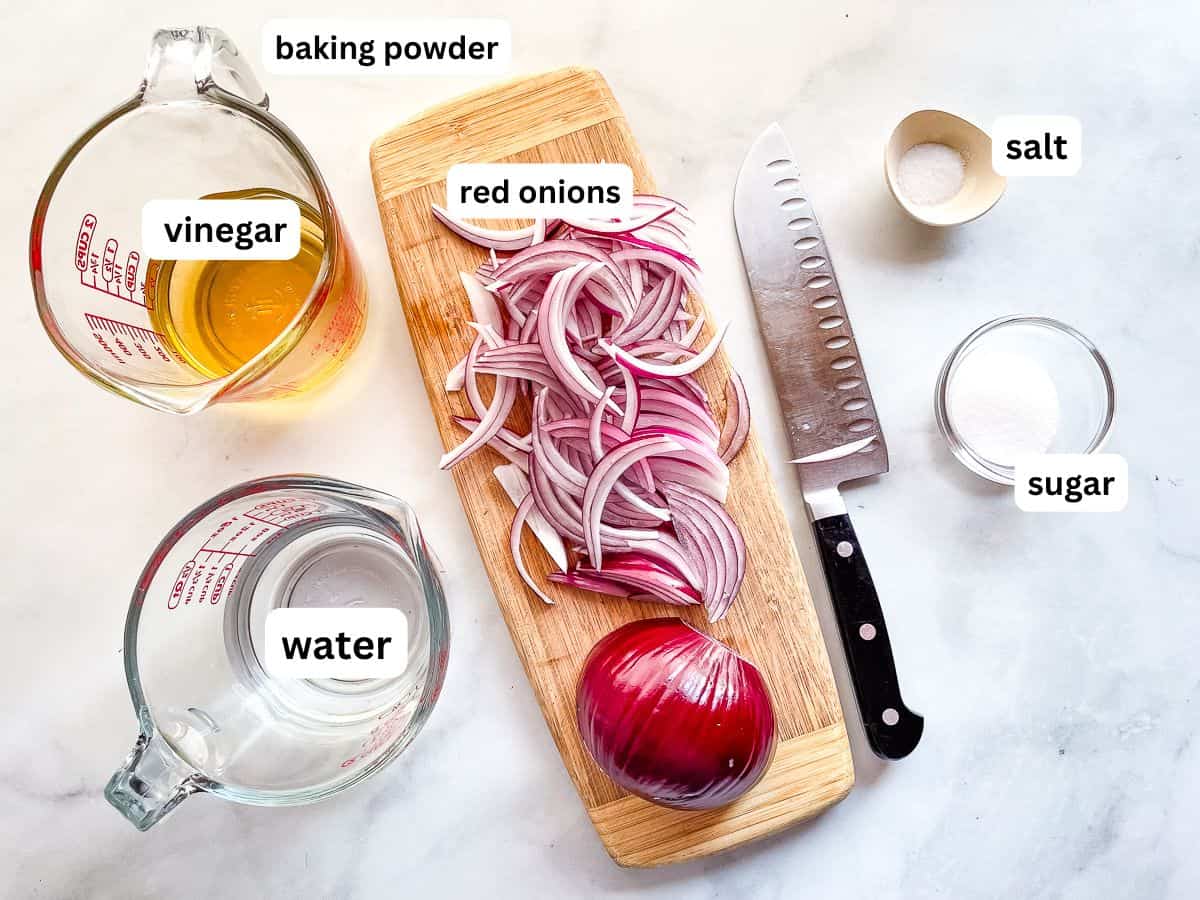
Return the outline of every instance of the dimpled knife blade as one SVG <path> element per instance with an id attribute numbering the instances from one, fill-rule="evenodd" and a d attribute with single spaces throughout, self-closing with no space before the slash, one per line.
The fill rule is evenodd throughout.
<path id="1" fill-rule="evenodd" d="M 796 158 L 782 129 L 774 123 L 753 144 L 738 176 L 735 195 L 736 225 L 761 331 L 794 458 L 827 457 L 798 467 L 806 497 L 847 480 L 888 472 L 887 451 L 864 370 L 826 243 L 808 195 L 802 190 Z M 838 452 L 873 436 L 874 440 L 858 451 Z"/>
<path id="2" fill-rule="evenodd" d="M 809 198 L 802 189 L 795 154 L 779 126 L 773 123 L 754 142 L 738 175 L 734 202 L 736 226 L 759 323 L 829 589 L 864 730 L 873 752 L 886 759 L 901 759 L 915 748 L 923 733 L 923 718 L 906 707 L 901 696 L 883 611 L 861 548 L 838 487 L 843 482 L 888 471 L 886 446 L 827 247 Z"/>

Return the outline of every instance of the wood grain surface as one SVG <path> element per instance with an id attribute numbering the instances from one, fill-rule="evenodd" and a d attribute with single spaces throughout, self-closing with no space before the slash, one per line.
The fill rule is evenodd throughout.
<path id="1" fill-rule="evenodd" d="M 723 641 L 760 667 L 769 685 L 776 709 L 779 743 L 768 775 L 750 792 L 724 809 L 699 813 L 673 811 L 628 795 L 598 769 L 581 743 L 574 720 L 576 679 L 586 654 L 600 637 L 632 619 L 677 614 L 678 608 L 634 603 L 547 585 L 558 604 L 546 607 L 520 580 L 508 550 L 508 531 L 514 508 L 490 472 L 505 460 L 485 449 L 452 470 L 462 502 L 510 633 L 562 758 L 609 853 L 622 865 L 650 866 L 700 857 L 767 835 L 814 814 L 843 798 L 853 784 L 852 762 L 840 705 L 810 594 L 760 446 L 753 433 L 732 466 L 728 508 L 745 533 L 750 564 L 741 593 L 725 620 L 709 627 L 700 609 L 686 609 L 684 618 Z M 631 166 L 637 190 L 654 191 L 656 186 L 608 85 L 596 71 L 572 68 L 521 79 L 459 98 L 429 110 L 380 137 L 371 148 L 371 164 L 381 219 L 397 284 L 436 423 L 446 449 L 466 437 L 450 417 L 471 412 L 464 397 L 444 390 L 445 375 L 471 345 L 470 309 L 457 273 L 474 269 L 486 254 L 451 234 L 430 215 L 431 203 L 445 204 L 445 176 L 450 165 L 466 162 L 624 162 Z M 721 420 L 728 362 L 722 352 L 698 374 Z M 531 571 L 542 581 L 553 565 L 533 536 L 526 533 L 522 549 Z M 773 398 L 750 398 L 757 414 L 775 414 Z"/>

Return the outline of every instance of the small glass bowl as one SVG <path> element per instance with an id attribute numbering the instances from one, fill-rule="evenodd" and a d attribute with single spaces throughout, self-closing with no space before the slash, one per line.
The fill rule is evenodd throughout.
<path id="1" fill-rule="evenodd" d="M 1030 315 L 1012 315 L 990 321 L 969 334 L 951 353 L 942 367 L 935 389 L 934 410 L 938 426 L 955 457 L 972 472 L 996 483 L 1010 485 L 1015 483 L 1015 468 L 987 458 L 971 446 L 956 427 L 950 412 L 948 397 L 956 373 L 967 356 L 979 349 L 1015 353 L 1030 359 L 1042 366 L 1053 382 L 1058 393 L 1059 417 L 1057 432 L 1046 453 L 1095 453 L 1102 448 L 1110 432 L 1114 416 L 1115 392 L 1111 373 L 1104 358 L 1090 340 L 1074 328 L 1054 319 Z"/>

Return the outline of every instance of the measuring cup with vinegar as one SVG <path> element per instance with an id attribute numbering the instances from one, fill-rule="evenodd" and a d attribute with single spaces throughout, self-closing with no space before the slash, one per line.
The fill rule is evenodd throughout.
<path id="1" fill-rule="evenodd" d="M 321 175 L 307 150 L 284 124 L 268 112 L 268 98 L 232 41 L 218 29 L 200 27 L 156 32 L 139 92 L 87 129 L 61 157 L 42 190 L 31 227 L 30 268 L 40 318 L 53 343 L 78 370 L 115 393 L 163 411 L 188 414 L 221 400 L 255 400 L 286 396 L 318 385 L 340 368 L 360 338 L 365 322 L 366 289 L 361 269 Z M 149 199 L 293 199 L 301 210 L 301 252 L 292 260 L 165 261 L 148 259 L 139 247 L 142 208 Z"/>

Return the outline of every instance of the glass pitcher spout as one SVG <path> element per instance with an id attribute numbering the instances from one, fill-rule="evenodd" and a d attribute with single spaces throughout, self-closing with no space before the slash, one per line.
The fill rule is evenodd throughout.
<path id="1" fill-rule="evenodd" d="M 109 803 L 122 813 L 139 831 L 145 831 L 161 820 L 191 794 L 203 789 L 203 777 L 183 761 L 157 732 L 151 729 L 148 735 L 143 730 L 123 767 L 114 774 L 105 789 L 105 796 Z"/>

